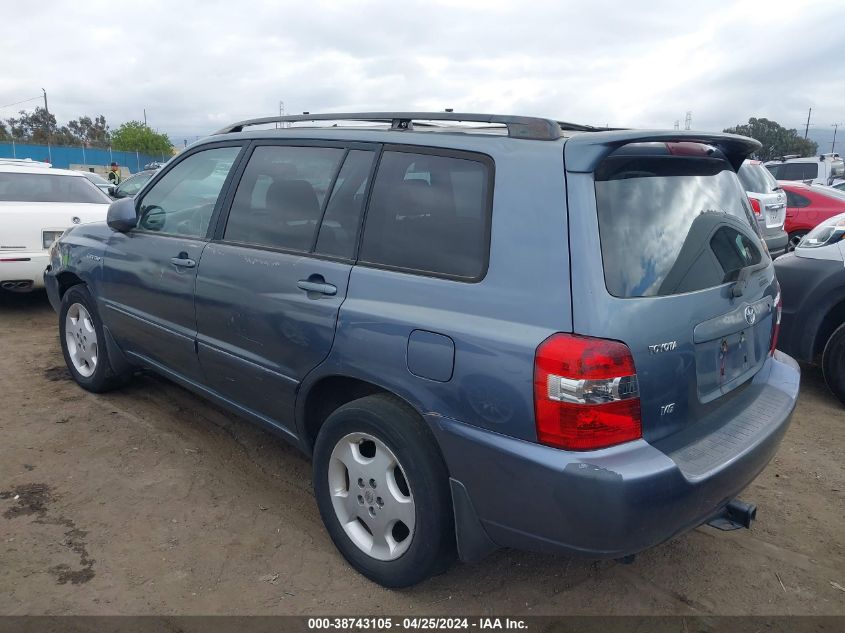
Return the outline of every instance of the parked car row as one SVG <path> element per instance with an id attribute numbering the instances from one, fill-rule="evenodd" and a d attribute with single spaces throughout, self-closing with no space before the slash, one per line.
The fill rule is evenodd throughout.
<path id="1" fill-rule="evenodd" d="M 706 522 L 724 529 L 749 526 L 757 510 L 737 497 L 776 453 L 796 403 L 800 377 L 796 362 L 776 348 L 782 301 L 762 233 L 783 225 L 782 193 L 769 181 L 741 183 L 736 173 L 760 143 L 730 134 L 605 130 L 535 118 L 450 113 L 279 116 L 283 122 L 366 120 L 371 125 L 253 129 L 267 118 L 235 124 L 190 147 L 153 176 L 136 195 L 112 202 L 106 222 L 74 226 L 54 244 L 45 278 L 69 372 L 80 386 L 96 393 L 122 386 L 141 368 L 154 371 L 283 436 L 313 458 L 315 498 L 329 535 L 353 568 L 385 586 L 408 586 L 444 569 L 453 557 L 475 561 L 499 546 L 623 559 Z M 458 121 L 476 121 L 488 127 L 463 127 Z M 420 118 L 441 124 L 413 128 Z"/>

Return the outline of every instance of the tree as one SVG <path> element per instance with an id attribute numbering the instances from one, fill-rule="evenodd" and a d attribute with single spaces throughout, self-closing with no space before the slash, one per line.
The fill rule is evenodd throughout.
<path id="1" fill-rule="evenodd" d="M 110 142 L 110 132 L 104 116 L 100 115 L 92 119 L 87 116 L 82 116 L 75 120 L 69 122 L 67 128 L 62 127 L 62 131 L 66 131 L 75 140 L 74 144 L 78 143 L 91 147 L 108 147 Z"/>
<path id="2" fill-rule="evenodd" d="M 12 138 L 7 128 L 6 123 L 0 120 L 0 141 L 10 141 Z"/>
<path id="3" fill-rule="evenodd" d="M 755 157 L 760 160 L 770 160 L 788 154 L 797 154 L 801 156 L 815 156 L 818 150 L 817 143 L 801 137 L 795 129 L 787 129 L 775 122 L 764 118 L 755 118 L 751 117 L 747 124 L 741 124 L 734 127 L 725 129 L 724 132 L 748 136 L 757 140 L 762 144 L 762 148 L 755 153 Z"/>
<path id="4" fill-rule="evenodd" d="M 16 141 L 40 144 L 47 144 L 52 138 L 56 131 L 56 118 L 42 107 L 37 107 L 31 114 L 21 110 L 18 118 L 11 118 L 7 120 L 11 133 L 12 138 Z"/>
<path id="5" fill-rule="evenodd" d="M 112 148 L 123 151 L 137 151 L 149 154 L 169 154 L 172 149 L 172 144 L 166 134 L 157 133 L 139 121 L 130 121 L 123 124 L 111 134 Z"/>

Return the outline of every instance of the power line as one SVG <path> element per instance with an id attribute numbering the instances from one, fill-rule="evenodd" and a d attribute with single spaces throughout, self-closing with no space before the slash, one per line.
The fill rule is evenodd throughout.
<path id="1" fill-rule="evenodd" d="M 39 100 L 43 97 L 41 96 L 37 96 L 32 98 L 26 99 L 16 102 L 0 106 L 0 109 L 2 109 L 10 107 L 31 101 L 38 100 Z"/>

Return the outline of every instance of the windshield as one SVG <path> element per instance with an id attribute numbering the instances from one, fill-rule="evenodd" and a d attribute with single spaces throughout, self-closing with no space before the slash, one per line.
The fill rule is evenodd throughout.
<path id="1" fill-rule="evenodd" d="M 106 185 L 111 184 L 107 180 L 98 174 L 93 172 L 82 172 L 85 177 L 92 182 L 96 184 Z"/>
<path id="2" fill-rule="evenodd" d="M 770 172 L 760 164 L 753 164 L 746 162 L 741 165 L 738 174 L 739 178 L 744 188 L 748 192 L 759 193 L 763 194 L 770 193 L 776 189 L 778 185 L 775 179 Z"/>
<path id="3" fill-rule="evenodd" d="M 110 202 L 109 198 L 84 177 L 50 174 L 44 174 L 0 172 L 0 201 L 31 202 L 101 203 L 106 203 Z"/>
<path id="4" fill-rule="evenodd" d="M 602 254 L 606 285 L 611 294 L 618 297 L 666 296 L 714 287 L 736 279 L 741 269 L 761 262 L 763 249 L 754 228 L 746 196 L 730 164 L 720 158 L 696 158 L 675 156 L 611 155 L 596 172 L 595 185 Z"/>

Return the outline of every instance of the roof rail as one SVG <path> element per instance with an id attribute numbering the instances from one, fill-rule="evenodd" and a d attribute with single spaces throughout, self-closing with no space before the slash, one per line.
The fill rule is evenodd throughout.
<path id="1" fill-rule="evenodd" d="M 390 123 L 391 130 L 408 131 L 413 130 L 413 121 L 443 121 L 500 124 L 506 126 L 509 137 L 533 140 L 555 140 L 560 138 L 562 130 L 575 131 L 590 131 L 598 129 L 590 126 L 560 122 L 545 118 L 517 116 L 446 112 L 372 112 L 368 113 L 329 113 L 263 117 L 241 121 L 218 130 L 215 134 L 224 134 L 243 131 L 244 127 L 264 124 L 286 122 L 347 121 L 382 123 Z"/>

